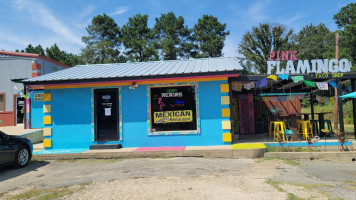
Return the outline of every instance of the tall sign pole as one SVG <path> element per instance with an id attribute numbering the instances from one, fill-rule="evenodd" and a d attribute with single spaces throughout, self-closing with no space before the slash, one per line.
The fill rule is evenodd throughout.
<path id="1" fill-rule="evenodd" d="M 335 91 L 334 110 L 334 117 L 333 115 L 334 123 L 334 130 L 337 131 L 338 129 L 338 93 L 337 88 L 339 87 L 336 87 L 334 91 Z M 336 33 L 336 46 L 335 57 L 338 61 L 339 57 L 339 33 Z"/>

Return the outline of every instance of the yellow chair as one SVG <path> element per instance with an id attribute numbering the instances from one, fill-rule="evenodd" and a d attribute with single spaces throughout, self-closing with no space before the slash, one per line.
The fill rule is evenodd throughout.
<path id="1" fill-rule="evenodd" d="M 307 140 L 307 136 L 310 134 L 313 137 L 311 122 L 308 120 L 298 120 L 297 122 L 297 126 L 298 134 L 302 134 L 303 135 L 303 139 Z"/>
<path id="2" fill-rule="evenodd" d="M 273 127 L 274 136 L 274 140 L 272 141 L 275 141 L 277 136 L 278 136 L 278 133 L 281 132 L 283 136 L 283 141 L 285 141 L 284 131 L 286 130 L 286 127 L 284 122 L 282 121 L 271 121 L 270 123 L 269 130 L 269 134 L 271 138 L 272 128 Z"/>

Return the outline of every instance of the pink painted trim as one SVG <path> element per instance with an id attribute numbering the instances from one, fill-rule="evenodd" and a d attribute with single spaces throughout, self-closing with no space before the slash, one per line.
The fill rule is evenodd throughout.
<path id="1" fill-rule="evenodd" d="M 202 76 L 196 76 L 186 77 L 168 78 L 163 78 L 149 79 L 131 80 L 115 81 L 97 82 L 92 82 L 78 83 L 74 83 L 56 84 L 46 84 L 46 86 L 72 85 L 80 85 L 95 84 L 114 83 L 134 82 L 139 83 L 139 82 L 154 81 L 172 80 L 189 79 L 196 79 L 211 78 L 230 77 L 238 77 L 241 75 L 239 74 L 227 74 L 225 75 L 220 75 Z M 27 87 L 34 87 L 39 85 L 30 85 Z"/>
<path id="2" fill-rule="evenodd" d="M 30 115 L 29 117 L 30 106 L 30 102 L 29 98 L 26 98 L 26 114 L 25 112 L 26 116 L 25 129 L 29 129 L 30 127 L 29 122 L 30 118 L 29 120 Z"/>
<path id="3" fill-rule="evenodd" d="M 135 152 L 146 151 L 181 151 L 185 150 L 185 146 L 181 147 L 141 147 L 134 150 Z"/>

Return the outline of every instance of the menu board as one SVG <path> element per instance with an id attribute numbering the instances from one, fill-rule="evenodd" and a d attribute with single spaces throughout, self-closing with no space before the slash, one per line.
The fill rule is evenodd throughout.
<path id="1" fill-rule="evenodd" d="M 152 125 L 151 130 L 152 132 L 163 131 L 176 131 L 195 130 L 197 129 L 196 114 L 196 107 L 195 86 L 174 86 L 170 87 L 150 87 L 151 119 Z"/>

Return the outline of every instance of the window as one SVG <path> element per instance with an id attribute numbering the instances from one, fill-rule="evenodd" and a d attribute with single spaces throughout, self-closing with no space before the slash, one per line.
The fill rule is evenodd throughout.
<path id="1" fill-rule="evenodd" d="M 43 101 L 43 93 L 35 93 L 34 96 L 34 101 Z"/>
<path id="2" fill-rule="evenodd" d="M 55 72 L 59 70 L 58 67 L 54 66 L 52 66 L 52 72 Z"/>
<path id="3" fill-rule="evenodd" d="M 5 110 L 5 93 L 0 93 L 0 112 L 4 112 Z"/>
<path id="4" fill-rule="evenodd" d="M 189 85 L 181 86 L 173 85 L 175 86 L 163 87 L 150 87 L 150 108 L 151 128 L 150 132 L 175 131 L 185 131 L 189 130 L 193 131 L 197 130 L 197 118 L 196 89 L 195 85 Z"/>

